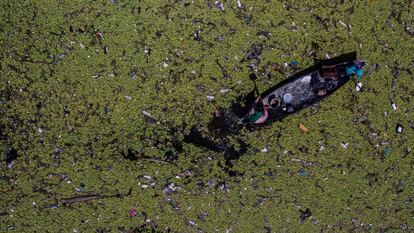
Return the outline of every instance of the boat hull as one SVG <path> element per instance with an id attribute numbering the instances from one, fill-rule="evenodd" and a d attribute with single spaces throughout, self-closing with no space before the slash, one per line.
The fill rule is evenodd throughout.
<path id="1" fill-rule="evenodd" d="M 251 106 L 247 114 L 239 121 L 244 124 L 257 124 L 259 125 L 283 119 L 302 110 L 311 105 L 321 101 L 331 95 L 347 83 L 350 79 L 351 75 L 347 71 L 347 67 L 356 63 L 356 52 L 346 54 L 330 59 L 317 61 L 314 66 L 310 67 L 295 74 L 262 93 Z M 267 119 L 263 122 L 257 123 L 252 118 L 252 114 L 260 111 L 267 115 Z"/>

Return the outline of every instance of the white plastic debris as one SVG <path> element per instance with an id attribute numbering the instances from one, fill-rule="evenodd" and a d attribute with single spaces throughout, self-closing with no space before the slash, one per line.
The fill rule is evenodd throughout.
<path id="1" fill-rule="evenodd" d="M 85 47 L 83 43 L 79 43 L 79 45 L 83 50 Z"/>
<path id="2" fill-rule="evenodd" d="M 265 147 L 265 148 L 260 151 L 264 153 L 270 152 L 269 151 L 269 149 Z"/>
<path id="3" fill-rule="evenodd" d="M 343 143 L 342 141 L 341 146 L 346 149 L 347 149 L 349 145 L 349 143 Z"/>
<path id="4" fill-rule="evenodd" d="M 128 96 L 125 96 L 125 99 L 129 101 L 132 100 L 132 97 Z"/>
<path id="5" fill-rule="evenodd" d="M 163 67 L 166 68 L 167 68 L 169 64 L 167 62 L 163 62 Z"/>
<path id="6" fill-rule="evenodd" d="M 391 105 L 394 111 L 398 111 L 396 110 L 398 109 L 396 104 L 395 104 L 393 101 Z"/>
<path id="7" fill-rule="evenodd" d="M 241 0 L 237 0 L 237 6 L 238 8 L 242 8 L 243 7 L 240 1 Z"/>
<path id="8" fill-rule="evenodd" d="M 153 178 L 152 177 L 147 175 L 145 175 L 142 177 L 149 180 Z"/>
<path id="9" fill-rule="evenodd" d="M 226 10 L 225 9 L 223 3 L 219 1 L 216 1 L 215 3 L 216 7 L 218 7 L 222 12 Z"/>
<path id="10" fill-rule="evenodd" d="M 404 127 L 403 129 L 402 125 L 398 124 L 397 123 L 396 132 L 399 134 L 403 133 Z"/>
<path id="11" fill-rule="evenodd" d="M 210 101 L 214 100 L 216 98 L 213 96 L 206 96 L 207 100 Z"/>
<path id="12" fill-rule="evenodd" d="M 344 22 L 340 21 L 338 22 L 345 27 L 347 27 L 347 26 Z"/>
<path id="13" fill-rule="evenodd" d="M 357 92 L 361 91 L 363 86 L 361 82 L 358 82 L 356 85 L 356 90 Z"/>
<path id="14" fill-rule="evenodd" d="M 43 130 L 40 126 L 38 129 L 38 133 L 42 133 L 43 131 Z"/>
<path id="15" fill-rule="evenodd" d="M 220 93 L 224 94 L 228 92 L 230 90 L 228 89 L 222 89 L 221 88 Z"/>
<path id="16" fill-rule="evenodd" d="M 148 117 L 152 118 L 152 115 L 148 112 L 144 110 L 142 111 L 143 115 L 144 115 Z"/>

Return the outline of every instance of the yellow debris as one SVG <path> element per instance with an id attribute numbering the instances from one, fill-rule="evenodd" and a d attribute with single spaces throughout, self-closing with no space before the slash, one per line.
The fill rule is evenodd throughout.
<path id="1" fill-rule="evenodd" d="M 309 128 L 308 130 L 302 123 L 299 123 L 299 127 L 303 132 L 308 133 L 309 132 Z"/>

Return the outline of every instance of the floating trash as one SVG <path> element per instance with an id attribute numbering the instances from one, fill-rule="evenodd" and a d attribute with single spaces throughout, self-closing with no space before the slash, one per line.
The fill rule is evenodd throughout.
<path id="1" fill-rule="evenodd" d="M 363 86 L 361 82 L 358 82 L 356 85 L 356 91 L 359 92 L 361 91 Z"/>
<path id="2" fill-rule="evenodd" d="M 240 1 L 240 0 L 235 1 L 237 2 L 237 7 L 241 9 L 242 7 L 243 9 L 243 6 Z"/>
<path id="3" fill-rule="evenodd" d="M 291 61 L 287 63 L 287 66 L 291 67 L 295 67 L 300 63 L 298 61 Z"/>
<path id="4" fill-rule="evenodd" d="M 170 195 L 176 192 L 177 188 L 174 183 L 169 183 L 171 184 L 166 185 L 163 190 L 163 193 L 169 195 Z"/>
<path id="5" fill-rule="evenodd" d="M 401 124 L 397 124 L 396 127 L 396 131 L 398 134 L 402 134 L 404 129 L 402 125 Z"/>
<path id="6" fill-rule="evenodd" d="M 299 175 L 301 176 L 305 176 L 309 175 L 309 172 L 306 171 L 302 169 L 299 171 Z"/>
<path id="7" fill-rule="evenodd" d="M 302 222 L 308 218 L 312 216 L 312 214 L 310 210 L 309 209 L 308 207 L 305 211 L 300 210 L 300 218 Z"/>
<path id="8" fill-rule="evenodd" d="M 8 168 L 12 168 L 14 164 L 14 160 L 17 159 L 18 155 L 16 150 L 12 148 L 9 148 L 6 153 L 6 161 Z"/>
<path id="9" fill-rule="evenodd" d="M 395 104 L 393 101 L 391 105 L 394 111 L 398 111 L 396 110 L 398 109 L 396 104 Z"/>
<path id="10" fill-rule="evenodd" d="M 216 1 L 215 3 L 216 7 L 220 9 L 220 11 L 224 12 L 225 10 L 223 3 L 219 1 Z"/>
<path id="11" fill-rule="evenodd" d="M 263 37 L 268 37 L 272 34 L 268 31 L 259 31 L 257 34 L 257 36 L 261 37 L 265 36 Z"/>
<path id="12" fill-rule="evenodd" d="M 222 89 L 221 88 L 220 93 L 224 94 L 228 92 L 230 90 L 228 89 Z"/>
<path id="13" fill-rule="evenodd" d="M 216 98 L 213 96 L 206 96 L 206 97 L 208 101 L 212 101 Z"/>
<path id="14" fill-rule="evenodd" d="M 128 215 L 131 217 L 136 217 L 138 214 L 138 212 L 136 208 L 131 208 L 133 209 L 129 210 Z"/>
<path id="15" fill-rule="evenodd" d="M 193 39 L 196 41 L 200 41 L 201 39 L 200 34 L 198 30 L 196 30 L 193 35 Z"/>
<path id="16" fill-rule="evenodd" d="M 309 128 L 308 130 L 302 123 L 299 123 L 299 127 L 304 133 L 308 133 L 309 132 Z"/>
<path id="17" fill-rule="evenodd" d="M 390 154 L 391 150 L 390 148 L 386 147 L 385 147 L 383 151 L 384 156 L 386 156 Z"/>
<path id="18" fill-rule="evenodd" d="M 143 178 L 150 180 L 152 179 L 152 177 L 147 175 L 144 175 Z"/>

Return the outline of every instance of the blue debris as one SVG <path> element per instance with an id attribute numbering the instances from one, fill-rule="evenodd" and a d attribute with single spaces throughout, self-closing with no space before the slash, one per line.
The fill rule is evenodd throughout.
<path id="1" fill-rule="evenodd" d="M 289 67 L 295 67 L 300 63 L 297 61 L 290 61 L 288 64 Z"/>
<path id="2" fill-rule="evenodd" d="M 309 174 L 310 173 L 302 169 L 299 171 L 299 175 L 302 176 L 308 176 Z"/>
<path id="3" fill-rule="evenodd" d="M 385 147 L 383 151 L 384 156 L 386 156 L 390 154 L 391 150 L 390 148 L 386 147 Z"/>

